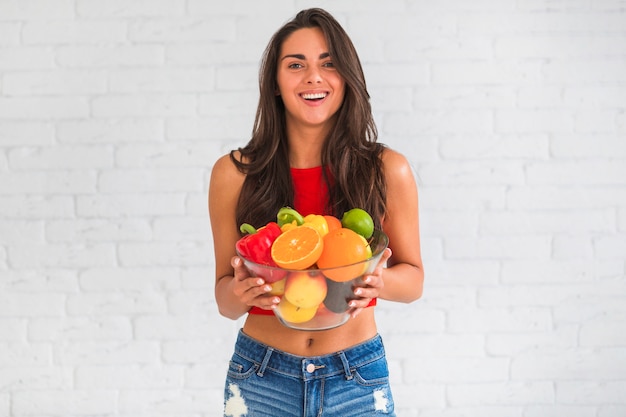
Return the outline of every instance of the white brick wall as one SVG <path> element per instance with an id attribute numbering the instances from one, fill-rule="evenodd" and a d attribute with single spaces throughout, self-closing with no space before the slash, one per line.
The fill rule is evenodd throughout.
<path id="1" fill-rule="evenodd" d="M 205 194 L 212 162 L 221 154 L 244 143 L 251 129 L 257 98 L 257 65 L 266 42 L 277 27 L 301 8 L 320 5 L 334 12 L 350 33 L 362 56 L 381 140 L 408 155 L 419 176 L 426 285 L 423 300 L 408 306 L 383 302 L 377 307 L 379 326 L 387 344 L 399 417 L 624 417 L 626 413 L 626 4 L 623 0 L 489 0 L 316 2 L 291 0 L 218 2 L 199 0 L 0 0 L 0 416 L 212 417 L 220 415 L 225 368 L 239 324 L 218 316 L 213 295 L 213 263 Z"/>

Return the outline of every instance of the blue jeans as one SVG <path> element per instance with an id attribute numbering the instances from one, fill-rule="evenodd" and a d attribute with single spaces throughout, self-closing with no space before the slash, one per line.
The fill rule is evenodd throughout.
<path id="1" fill-rule="evenodd" d="M 388 369 L 382 339 L 378 336 L 346 350 L 323 356 L 309 357 L 297 356 L 274 349 L 251 338 L 240 331 L 235 346 L 235 351 L 230 362 L 225 388 L 224 417 L 361 417 L 385 415 L 395 417 L 393 400 L 388 381 Z"/>

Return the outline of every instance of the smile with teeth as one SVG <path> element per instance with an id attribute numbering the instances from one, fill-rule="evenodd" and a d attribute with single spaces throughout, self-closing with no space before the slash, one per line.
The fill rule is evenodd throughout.
<path id="1" fill-rule="evenodd" d="M 321 92 L 319 93 L 307 93 L 300 95 L 306 100 L 311 100 L 324 99 L 327 95 L 327 93 L 325 92 Z"/>

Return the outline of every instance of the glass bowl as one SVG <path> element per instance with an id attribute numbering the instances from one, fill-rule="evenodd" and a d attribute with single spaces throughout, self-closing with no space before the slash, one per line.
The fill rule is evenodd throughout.
<path id="1" fill-rule="evenodd" d="M 350 308 L 348 304 L 350 300 L 356 298 L 353 293 L 355 286 L 363 286 L 362 275 L 371 273 L 377 266 L 384 250 L 388 245 L 388 238 L 386 234 L 376 229 L 369 240 L 372 256 L 364 261 L 340 267 L 319 269 L 291 270 L 259 264 L 249 260 L 238 254 L 243 260 L 245 265 L 252 276 L 262 277 L 268 284 L 272 285 L 272 294 L 280 296 L 281 300 L 274 312 L 282 324 L 290 328 L 300 330 L 325 330 L 337 327 L 348 321 Z M 289 292 L 291 302 L 284 296 L 286 287 Z"/>

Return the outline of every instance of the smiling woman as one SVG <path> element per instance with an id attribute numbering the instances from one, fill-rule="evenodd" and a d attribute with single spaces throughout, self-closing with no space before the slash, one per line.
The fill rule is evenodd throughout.
<path id="1" fill-rule="evenodd" d="M 384 347 L 376 326 L 374 312 L 377 298 L 410 303 L 421 296 L 423 277 L 420 249 L 417 190 L 411 168 L 404 156 L 378 143 L 364 76 L 358 56 L 348 35 L 331 15 L 319 8 L 303 11 L 276 32 L 265 51 L 260 73 L 260 98 L 252 137 L 246 145 L 223 156 L 214 164 L 209 191 L 209 206 L 216 262 L 216 300 L 221 314 L 234 320 L 247 313 L 230 362 L 224 395 L 225 415 L 319 416 L 364 417 L 382 414 L 395 416 Z M 281 301 L 267 281 L 251 275 L 235 252 L 235 244 L 240 238 L 238 225 L 248 223 L 258 228 L 275 219 L 280 207 L 292 207 L 304 216 L 313 214 L 339 217 L 357 207 L 371 214 L 375 228 L 388 235 L 389 245 L 370 274 L 366 274 L 350 291 L 351 318 L 342 326 L 320 331 L 297 330 L 283 325 L 274 314 Z M 337 251 L 344 250 L 339 243 Z"/>
<path id="2" fill-rule="evenodd" d="M 288 136 L 297 142 L 306 142 L 307 138 L 301 137 L 300 132 L 307 134 L 312 129 L 319 131 L 320 127 L 330 128 L 332 119 L 343 102 L 345 82 L 334 66 L 324 34 L 319 28 L 305 28 L 295 32 L 284 41 L 281 50 L 281 57 L 277 75 L 278 93 L 281 96 L 286 109 Z M 305 161 L 314 166 L 321 165 L 321 161 Z M 318 137 L 324 137 L 329 132 L 322 130 L 320 135 L 315 132 Z M 303 169 L 309 166 L 295 166 Z M 293 161 L 294 165 L 298 165 L 297 161 Z"/>

